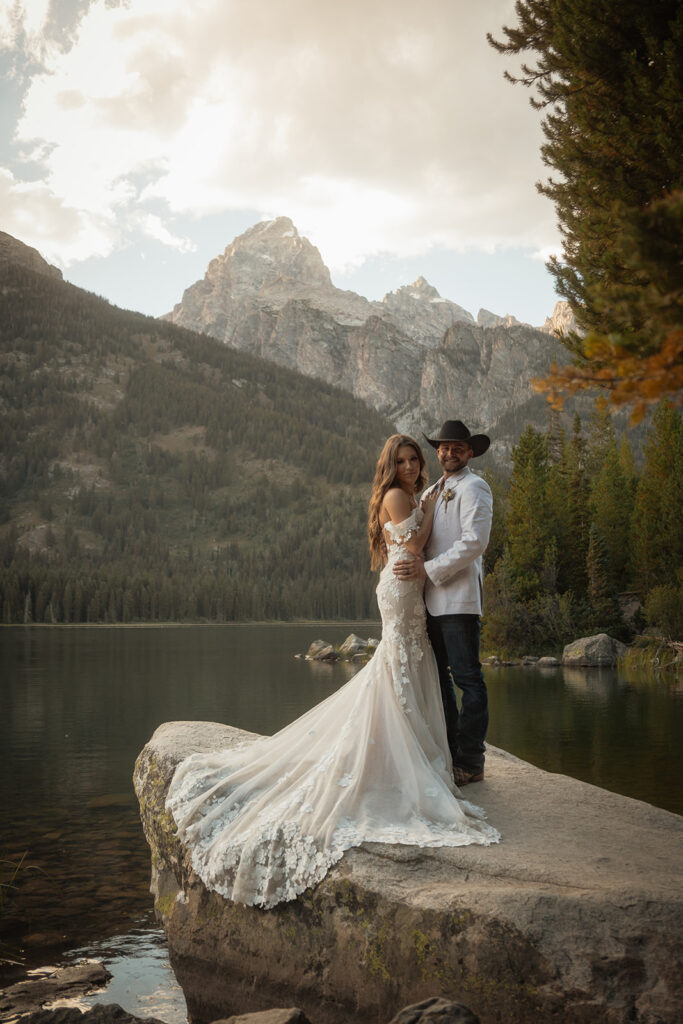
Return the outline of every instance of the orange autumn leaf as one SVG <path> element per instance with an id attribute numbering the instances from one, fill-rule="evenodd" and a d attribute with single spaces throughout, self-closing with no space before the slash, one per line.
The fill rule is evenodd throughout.
<path id="1" fill-rule="evenodd" d="M 669 332 L 660 350 L 649 355 L 637 356 L 627 350 L 615 339 L 593 334 L 584 339 L 583 352 L 586 362 L 581 365 L 558 366 L 554 363 L 546 377 L 534 379 L 532 385 L 536 391 L 546 393 L 549 403 L 555 408 L 561 408 L 567 397 L 580 391 L 598 388 L 608 393 L 608 403 L 614 406 L 632 404 L 631 421 L 635 423 L 643 419 L 648 407 L 666 397 L 678 404 L 683 398 L 683 330 L 676 328 Z"/>

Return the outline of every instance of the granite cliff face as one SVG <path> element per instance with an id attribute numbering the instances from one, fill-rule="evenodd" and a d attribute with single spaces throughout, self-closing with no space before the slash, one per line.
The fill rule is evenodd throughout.
<path id="1" fill-rule="evenodd" d="M 501 316 L 483 308 L 478 311 L 477 322 L 481 327 L 493 327 L 502 326 L 506 327 L 517 326 L 532 326 L 528 324 L 522 324 L 513 316 L 509 314 Z"/>
<path id="2" fill-rule="evenodd" d="M 410 337 L 428 347 L 437 347 L 445 331 L 457 322 L 473 323 L 474 319 L 470 313 L 462 307 L 440 296 L 438 291 L 421 276 L 411 286 L 403 286 L 393 292 L 387 294 L 382 301 L 383 310 L 382 315 Z"/>
<path id="3" fill-rule="evenodd" d="M 228 344 L 344 388 L 389 417 L 401 430 L 431 430 L 447 418 L 460 417 L 473 429 L 487 429 L 495 438 L 499 454 L 516 440 L 519 425 L 531 421 L 545 427 L 545 401 L 533 393 L 531 378 L 545 374 L 553 360 L 567 361 L 567 351 L 546 332 L 482 310 L 477 324 L 466 309 L 444 298 L 422 277 L 375 302 L 335 287 L 317 249 L 298 234 L 290 219 L 284 217 L 249 228 L 209 264 L 204 279 L 190 286 L 167 319 L 179 325 L 214 336 Z"/>
<path id="4" fill-rule="evenodd" d="M 544 324 L 540 329 L 542 332 L 552 334 L 556 336 L 580 330 L 579 326 L 569 303 L 565 301 L 560 301 L 556 303 L 552 316 L 547 318 Z"/>
<path id="5" fill-rule="evenodd" d="M 344 325 L 362 324 L 373 312 L 374 304 L 352 292 L 335 288 L 318 250 L 306 239 L 299 236 L 290 219 L 281 217 L 273 221 L 258 223 L 234 240 L 223 253 L 209 263 L 204 279 L 186 289 L 182 300 L 166 318 L 182 326 L 197 325 L 192 328 L 214 336 L 236 348 L 250 348 L 243 340 L 249 328 L 244 322 L 256 311 L 280 312 L 289 302 L 304 302 Z"/>

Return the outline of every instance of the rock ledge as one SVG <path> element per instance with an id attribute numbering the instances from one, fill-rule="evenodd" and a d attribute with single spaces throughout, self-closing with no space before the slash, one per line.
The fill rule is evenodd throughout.
<path id="1" fill-rule="evenodd" d="M 165 794 L 176 764 L 191 752 L 221 749 L 250 735 L 216 723 L 178 722 L 161 725 L 138 758 L 134 775 L 144 829 L 152 851 L 152 883 L 157 913 L 166 928 L 172 964 L 185 993 L 192 1022 L 199 1024 L 238 1013 L 296 1004 L 317 1024 L 385 1021 L 402 1008 L 436 993 L 467 1004 L 484 1024 L 552 1021 L 592 1024 L 657 1024 L 678 1019 L 683 1002 L 682 979 L 677 967 L 683 957 L 683 903 L 680 854 L 683 820 L 676 815 L 537 768 L 495 748 L 489 748 L 486 782 L 471 787 L 468 797 L 483 806 L 503 837 L 499 846 L 436 850 L 369 844 L 346 854 L 320 885 L 293 902 L 267 912 L 230 903 L 206 889 L 193 872 L 164 807 Z"/>

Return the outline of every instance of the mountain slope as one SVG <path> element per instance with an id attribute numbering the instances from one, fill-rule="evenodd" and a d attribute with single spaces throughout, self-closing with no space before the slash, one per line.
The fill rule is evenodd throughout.
<path id="1" fill-rule="evenodd" d="M 131 621 L 137 619 L 225 619 L 364 617 L 374 610 L 365 536 L 365 511 L 376 456 L 392 425 L 345 392 L 287 370 L 161 321 L 124 311 L 49 274 L 11 259 L 0 261 L 0 412 L 4 424 L 0 441 L 0 609 L 3 621 Z"/>
<path id="2" fill-rule="evenodd" d="M 513 415 L 545 427 L 545 410 L 541 402 L 541 419 L 530 379 L 546 374 L 552 361 L 567 362 L 567 352 L 555 337 L 538 329 L 482 311 L 479 325 L 464 308 L 444 298 L 423 278 L 386 296 L 380 303 L 334 288 L 318 251 L 298 233 L 290 220 L 282 217 L 250 228 L 209 264 L 204 279 L 190 286 L 167 319 L 179 325 L 208 333 L 233 348 L 248 351 L 345 389 L 375 408 L 403 430 L 433 429 L 446 418 L 461 418 L 473 428 L 487 430 L 494 437 L 493 452 L 506 453 L 517 438 L 496 429 Z"/>

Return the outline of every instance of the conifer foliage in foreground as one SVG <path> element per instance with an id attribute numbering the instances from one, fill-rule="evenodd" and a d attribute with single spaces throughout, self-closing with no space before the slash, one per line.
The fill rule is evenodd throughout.
<path id="1" fill-rule="evenodd" d="M 516 0 L 514 25 L 504 27 L 502 42 L 489 35 L 489 42 L 502 54 L 531 56 L 518 74 L 505 77 L 533 89 L 532 106 L 544 109 L 542 157 L 554 173 L 537 188 L 553 201 L 563 237 L 563 259 L 548 263 L 559 293 L 568 299 L 585 335 L 574 334 L 565 339 L 578 358 L 574 366 L 555 368 L 545 383 L 557 396 L 597 385 L 607 389 L 614 404 L 630 404 L 636 418 L 666 395 L 674 396 L 683 386 L 683 294 L 681 274 L 681 240 L 683 236 L 683 167 L 680 144 L 683 127 L 683 8 L 677 0 L 575 0 L 571 4 L 552 0 Z"/>

